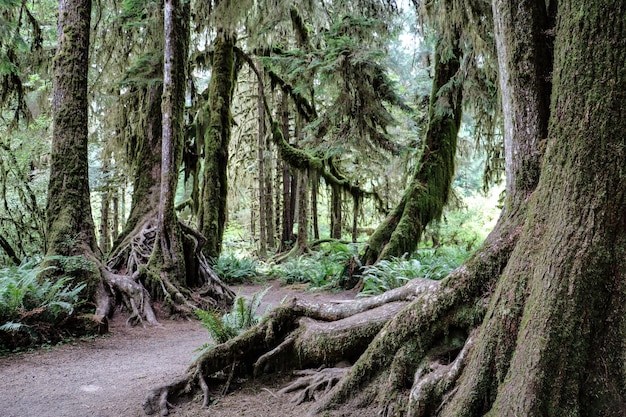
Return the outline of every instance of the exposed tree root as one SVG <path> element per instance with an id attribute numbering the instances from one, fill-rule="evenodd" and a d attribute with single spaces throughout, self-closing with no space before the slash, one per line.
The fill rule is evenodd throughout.
<path id="1" fill-rule="evenodd" d="M 305 370 L 297 371 L 293 374 L 300 377 L 297 380 L 280 390 L 278 394 L 284 394 L 291 393 L 295 391 L 300 391 L 291 400 L 298 405 L 306 401 L 317 400 L 319 396 L 327 394 L 345 374 L 349 367 L 348 362 L 344 362 L 337 365 L 345 365 L 331 368 L 325 368 L 317 370 Z"/>
<path id="2" fill-rule="evenodd" d="M 407 286 L 379 296 L 340 303 L 312 304 L 293 299 L 271 311 L 259 324 L 239 336 L 204 353 L 189 369 L 183 384 L 179 381 L 152 391 L 146 400 L 145 411 L 167 413 L 167 404 L 161 400 L 163 392 L 171 402 L 192 392 L 202 393 L 207 403 L 208 384 L 216 374 L 226 374 L 231 378 L 314 367 L 334 367 L 338 363 L 346 361 L 351 362 L 359 358 L 380 329 L 414 298 L 423 296 L 439 286 L 437 282 L 418 279 Z M 323 375 L 314 385 L 319 388 L 323 386 L 330 388 L 338 381 L 340 371 L 326 371 L 321 374 L 331 377 L 325 384 Z M 303 396 L 315 395 L 316 389 L 311 386 Z"/>
<path id="3" fill-rule="evenodd" d="M 266 373 L 318 368 L 321 372 L 303 371 L 298 380 L 283 389 L 284 393 L 300 390 L 294 399 L 297 403 L 316 399 L 310 410 L 311 415 L 332 414 L 336 408 L 338 415 L 363 415 L 363 406 L 384 416 L 404 415 L 419 416 L 433 415 L 454 389 L 474 344 L 476 330 L 482 322 L 489 299 L 521 232 L 518 224 L 510 219 L 500 222 L 481 250 L 443 282 L 415 279 L 403 286 L 378 296 L 337 303 L 313 304 L 293 299 L 274 309 L 256 326 L 235 338 L 206 352 L 190 367 L 184 380 L 153 390 L 147 400 L 146 409 L 167 414 L 167 402 L 192 394 L 201 394 L 208 404 L 208 386 L 215 383 L 217 375 L 228 375 L 230 379 Z M 344 360 L 355 365 L 335 371 L 336 364 Z"/>
<path id="4" fill-rule="evenodd" d="M 172 314 L 185 317 L 191 316 L 195 308 L 211 308 L 226 309 L 232 304 L 235 294 L 211 269 L 201 250 L 206 239 L 197 231 L 181 223 L 185 244 L 186 282 L 175 282 L 163 271 L 152 271 L 149 266 L 156 238 L 156 220 L 153 213 L 149 213 L 143 222 L 138 222 L 136 227 L 117 245 L 106 265 L 101 267 L 104 280 L 108 287 L 107 295 L 125 306 L 130 313 L 129 323 L 157 325 L 158 321 L 152 303 L 157 301 Z"/>

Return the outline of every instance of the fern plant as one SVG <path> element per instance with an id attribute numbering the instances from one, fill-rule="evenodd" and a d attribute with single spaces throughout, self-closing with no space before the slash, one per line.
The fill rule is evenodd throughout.
<path id="1" fill-rule="evenodd" d="M 242 296 L 240 295 L 236 297 L 231 311 L 221 316 L 217 312 L 197 309 L 196 313 L 200 320 L 202 325 L 208 330 L 214 343 L 206 343 L 197 349 L 201 354 L 216 345 L 224 343 L 240 334 L 258 323 L 262 316 L 256 313 L 263 299 L 267 292 L 271 287 L 267 287 L 266 289 L 258 292 L 249 297 Z"/>
<path id="2" fill-rule="evenodd" d="M 62 318 L 72 314 L 76 305 L 80 304 L 79 295 L 84 288 L 86 284 L 72 285 L 69 278 L 65 277 L 54 281 L 48 279 L 40 280 L 39 275 L 54 268 L 52 267 L 42 268 L 32 261 L 19 266 L 0 269 L 0 330 L 13 332 L 27 329 L 28 325 L 38 321 L 41 322 L 56 323 Z"/>
<path id="3" fill-rule="evenodd" d="M 215 261 L 212 267 L 215 273 L 225 282 L 231 284 L 242 283 L 258 276 L 257 263 L 253 259 L 247 258 L 240 258 L 233 254 L 223 254 Z"/>
<path id="4" fill-rule="evenodd" d="M 442 247 L 435 249 L 420 250 L 412 259 L 396 258 L 381 261 L 374 265 L 365 267 L 362 276 L 364 288 L 358 296 L 369 296 L 379 294 L 394 288 L 400 287 L 410 280 L 418 277 L 435 280 L 441 280 L 447 276 L 469 257 L 469 252 L 463 248 L 455 247 Z"/>
<path id="5" fill-rule="evenodd" d="M 344 244 L 332 242 L 334 243 L 323 246 L 321 250 L 309 255 L 301 255 L 297 257 L 290 258 L 282 264 L 273 266 L 270 271 L 269 275 L 276 277 L 286 284 L 303 283 L 309 283 L 311 288 L 320 288 L 332 286 L 342 273 L 347 260 L 356 254 L 356 249 Z"/>
<path id="6" fill-rule="evenodd" d="M 415 259 L 392 258 L 391 260 L 383 260 L 374 265 L 365 267 L 364 273 L 362 274 L 363 284 L 363 289 L 358 296 L 368 296 L 380 294 L 394 288 L 400 287 L 410 280 L 420 276 L 421 263 Z"/>

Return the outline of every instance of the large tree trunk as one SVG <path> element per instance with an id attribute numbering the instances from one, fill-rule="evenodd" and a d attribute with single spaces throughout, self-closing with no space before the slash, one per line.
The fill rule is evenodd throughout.
<path id="1" fill-rule="evenodd" d="M 460 66 L 461 50 L 457 47 L 453 48 L 454 55 L 445 61 L 441 54 L 441 45 L 437 46 L 435 54 L 435 74 L 430 102 L 428 128 L 426 133 L 421 161 L 414 174 L 410 183 L 399 204 L 377 229 L 369 240 L 365 251 L 361 257 L 362 264 L 366 265 L 373 264 L 382 259 L 393 257 L 400 257 L 415 250 L 425 227 L 431 222 L 439 219 L 447 202 L 454 174 L 454 160 L 456 153 L 457 136 L 461 121 L 461 87 L 451 85 L 450 81 L 456 76 Z"/>
<path id="2" fill-rule="evenodd" d="M 505 338 L 510 338 L 504 346 L 512 354 L 503 358 L 498 389 L 490 414 L 495 415 L 558 415 L 623 416 L 626 408 L 626 367 L 623 359 L 626 336 L 626 256 L 626 219 L 620 213 L 626 212 L 626 177 L 623 173 L 626 121 L 623 116 L 626 93 L 626 28 L 624 21 L 626 6 L 623 2 L 587 2 L 576 0 L 568 2 L 559 2 L 557 31 L 555 45 L 551 115 L 546 154 L 537 189 L 534 193 L 525 231 L 511 258 L 510 267 L 502 279 L 492 303 L 492 318 L 483 325 L 482 337 L 494 339 L 494 332 Z M 497 319 L 508 318 L 509 326 L 497 325 Z M 484 365 L 475 361 L 470 370 L 481 369 Z M 506 308 L 511 312 L 509 317 L 503 314 Z"/>
<path id="3" fill-rule="evenodd" d="M 199 215 L 199 225 L 201 233 L 208 239 L 203 251 L 207 257 L 216 259 L 220 255 L 226 216 L 228 147 L 230 142 L 232 118 L 231 113 L 231 100 L 233 92 L 235 72 L 234 49 L 234 37 L 219 29 L 215 40 L 212 70 L 212 74 L 209 86 L 209 100 L 207 105 L 208 119 L 208 125 L 205 140 L 205 161 L 201 205 Z"/>
<path id="4" fill-rule="evenodd" d="M 82 256 L 96 263 L 100 257 L 96 239 L 90 201 L 90 191 L 88 177 L 88 98 L 87 91 L 89 62 L 88 58 L 91 4 L 91 0 L 61 0 L 59 4 L 58 35 L 58 49 L 54 60 L 53 129 L 53 136 L 50 160 L 51 164 L 46 213 L 47 218 L 46 231 L 46 257 L 55 257 L 50 262 L 59 266 L 59 273 L 73 275 L 76 280 L 84 282 L 88 285 L 82 297 L 94 301 L 98 289 L 102 290 L 102 282 L 96 269 L 77 269 L 73 271 L 63 271 L 63 262 L 59 261 L 59 257 Z M 101 310 L 97 315 L 104 315 Z"/>

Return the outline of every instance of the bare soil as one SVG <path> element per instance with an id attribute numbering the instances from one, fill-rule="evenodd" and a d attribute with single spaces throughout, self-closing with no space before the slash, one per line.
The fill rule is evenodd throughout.
<path id="1" fill-rule="evenodd" d="M 100 417 L 145 416 L 141 404 L 151 388 L 167 383 L 184 374 L 195 355 L 194 350 L 209 340 L 208 332 L 196 321 L 161 320 L 161 327 L 127 327 L 123 316 L 118 314 L 110 323 L 110 333 L 103 337 L 73 342 L 47 350 L 42 349 L 29 353 L 11 355 L 0 358 L 0 417 Z M 177 405 L 171 411 L 171 415 L 182 417 L 210 416 L 229 417 L 302 416 L 309 405 L 294 406 L 289 396 L 280 396 L 275 393 L 289 382 L 290 374 L 245 381 L 235 381 L 223 397 L 216 386 L 215 402 L 207 409 L 201 409 L 201 398 Z M 246 285 L 232 288 L 243 295 L 250 295 L 272 285 L 258 311 L 265 312 L 268 307 L 275 306 L 286 298 L 296 297 L 320 303 L 354 299 L 355 292 L 330 293 L 305 291 L 305 286 L 281 286 L 277 281 L 266 284 Z"/>

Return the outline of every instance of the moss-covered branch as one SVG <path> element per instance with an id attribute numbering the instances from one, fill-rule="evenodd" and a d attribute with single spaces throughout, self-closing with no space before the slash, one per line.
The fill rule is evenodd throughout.
<path id="1" fill-rule="evenodd" d="M 321 176 L 325 180 L 327 184 L 337 186 L 351 195 L 358 197 L 370 197 L 375 198 L 381 208 L 383 205 L 382 200 L 378 194 L 374 192 L 364 190 L 353 184 L 346 178 L 339 178 L 333 174 L 324 160 L 311 154 L 288 143 L 284 138 L 281 127 L 278 121 L 274 121 L 265 95 L 263 99 L 265 109 L 265 113 L 271 126 L 272 132 L 272 139 L 277 148 L 282 159 L 291 167 L 297 169 L 314 171 Z M 236 51 L 249 66 L 256 76 L 260 83 L 263 83 L 263 78 L 251 57 L 236 47 Z"/>

